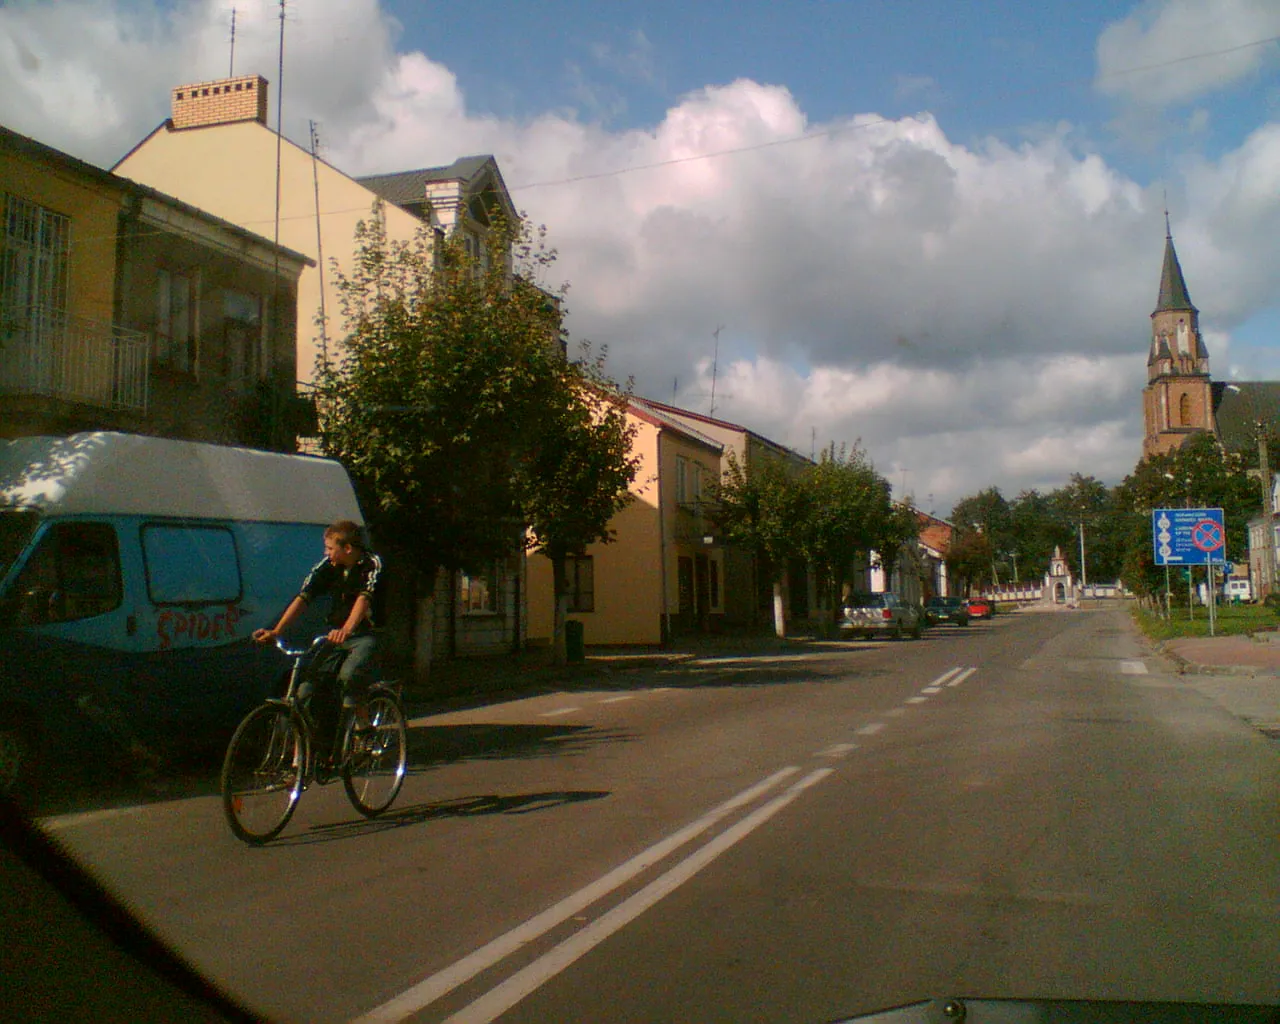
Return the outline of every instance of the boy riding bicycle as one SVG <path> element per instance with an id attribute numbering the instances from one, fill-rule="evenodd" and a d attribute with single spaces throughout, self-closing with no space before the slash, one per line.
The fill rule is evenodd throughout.
<path id="1" fill-rule="evenodd" d="M 346 654 L 337 674 L 343 707 L 355 707 L 359 727 L 367 727 L 367 721 L 363 698 L 372 680 L 376 642 L 374 611 L 382 569 L 381 558 L 364 548 L 359 524 L 343 519 L 324 530 L 324 557 L 307 575 L 298 594 L 291 602 L 274 628 L 254 630 L 253 640 L 264 644 L 274 641 L 316 598 L 328 595 L 330 600 L 328 639 L 333 648 Z M 309 697 L 315 688 L 313 674 L 300 688 L 300 696 Z"/>

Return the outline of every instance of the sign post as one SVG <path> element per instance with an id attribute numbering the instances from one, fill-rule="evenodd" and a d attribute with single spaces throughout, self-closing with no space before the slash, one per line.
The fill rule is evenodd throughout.
<path id="1" fill-rule="evenodd" d="M 1214 588 L 1214 565 L 1225 565 L 1226 541 L 1223 509 L 1219 508 L 1155 509 L 1152 513 L 1154 558 L 1156 565 L 1207 566 L 1210 636 L 1215 635 L 1216 607 Z M 1193 602 L 1193 595 L 1189 591 L 1189 607 Z"/>

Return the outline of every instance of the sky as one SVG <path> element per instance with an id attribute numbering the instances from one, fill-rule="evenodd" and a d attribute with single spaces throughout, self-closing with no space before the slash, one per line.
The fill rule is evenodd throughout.
<path id="1" fill-rule="evenodd" d="M 1216 379 L 1273 379 L 1280 376 L 1280 10 L 1278 0 L 1067 0 L 957 4 L 952 0 L 836 0 L 438 3 L 425 0 L 286 0 L 283 94 L 284 134 L 304 144 L 316 120 L 325 159 L 352 175 L 443 165 L 462 155 L 494 153 L 517 207 L 550 233 L 574 337 L 607 348 L 610 372 L 650 398 L 714 414 L 809 454 L 831 442 L 861 445 L 898 495 L 944 517 L 959 498 L 996 486 L 1010 499 L 1025 489 L 1054 490 L 1076 472 L 1118 484 L 1141 457 L 1141 392 L 1163 251 L 1166 209 Z M 278 81 L 279 5 L 265 0 L 0 0 L 0 124 L 108 168 L 166 117 L 171 87 L 228 74 L 232 7 L 237 21 L 234 70 Z"/>

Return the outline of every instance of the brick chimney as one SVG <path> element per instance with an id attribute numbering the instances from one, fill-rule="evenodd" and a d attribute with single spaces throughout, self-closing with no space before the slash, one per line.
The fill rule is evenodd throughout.
<path id="1" fill-rule="evenodd" d="M 252 120 L 267 125 L 268 81 L 259 74 L 179 86 L 172 90 L 171 122 L 175 129 L 198 127 Z"/>

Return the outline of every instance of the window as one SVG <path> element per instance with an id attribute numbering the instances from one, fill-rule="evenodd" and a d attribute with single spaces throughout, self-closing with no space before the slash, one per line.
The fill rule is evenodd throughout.
<path id="1" fill-rule="evenodd" d="M 1191 403 L 1190 396 L 1184 392 L 1179 399 L 1179 414 L 1180 426 L 1191 426 Z"/>
<path id="2" fill-rule="evenodd" d="M 461 573 L 459 587 L 461 611 L 465 614 L 497 613 L 498 574 L 495 566 L 479 574 Z"/>
<path id="3" fill-rule="evenodd" d="M 684 456 L 676 456 L 676 500 L 678 504 L 694 503 L 701 499 L 701 479 L 698 465 Z"/>
<path id="4" fill-rule="evenodd" d="M 14 609 L 16 622 L 23 625 L 70 621 L 107 613 L 120 605 L 123 596 L 117 540 L 114 529 L 106 523 L 68 522 L 53 525 L 45 534 L 15 582 L 6 605 Z"/>
<path id="5" fill-rule="evenodd" d="M 241 579 L 237 553 L 231 532 L 223 527 L 175 525 L 147 525 L 141 531 L 149 597 L 154 604 L 200 605 L 234 603 L 241 598 Z"/>
<path id="6" fill-rule="evenodd" d="M 197 337 L 198 309 L 196 279 L 194 275 L 179 274 L 160 267 L 157 271 L 157 293 L 154 362 L 155 367 L 174 370 L 185 373 L 195 373 L 197 364 Z"/>
<path id="7" fill-rule="evenodd" d="M 569 612 L 594 612 L 594 575 L 593 556 L 586 555 L 566 556 L 565 565 L 565 581 Z"/>
<path id="8" fill-rule="evenodd" d="M 0 240 L 0 316 L 38 308 L 49 314 L 64 315 L 67 307 L 70 227 L 70 218 L 13 195 L 7 193 L 4 197 L 4 222 Z"/>
<path id="9" fill-rule="evenodd" d="M 263 326 L 262 299 L 258 295 L 229 290 L 223 292 L 224 350 L 224 372 L 229 382 L 241 382 L 266 376 L 269 368 Z"/>

